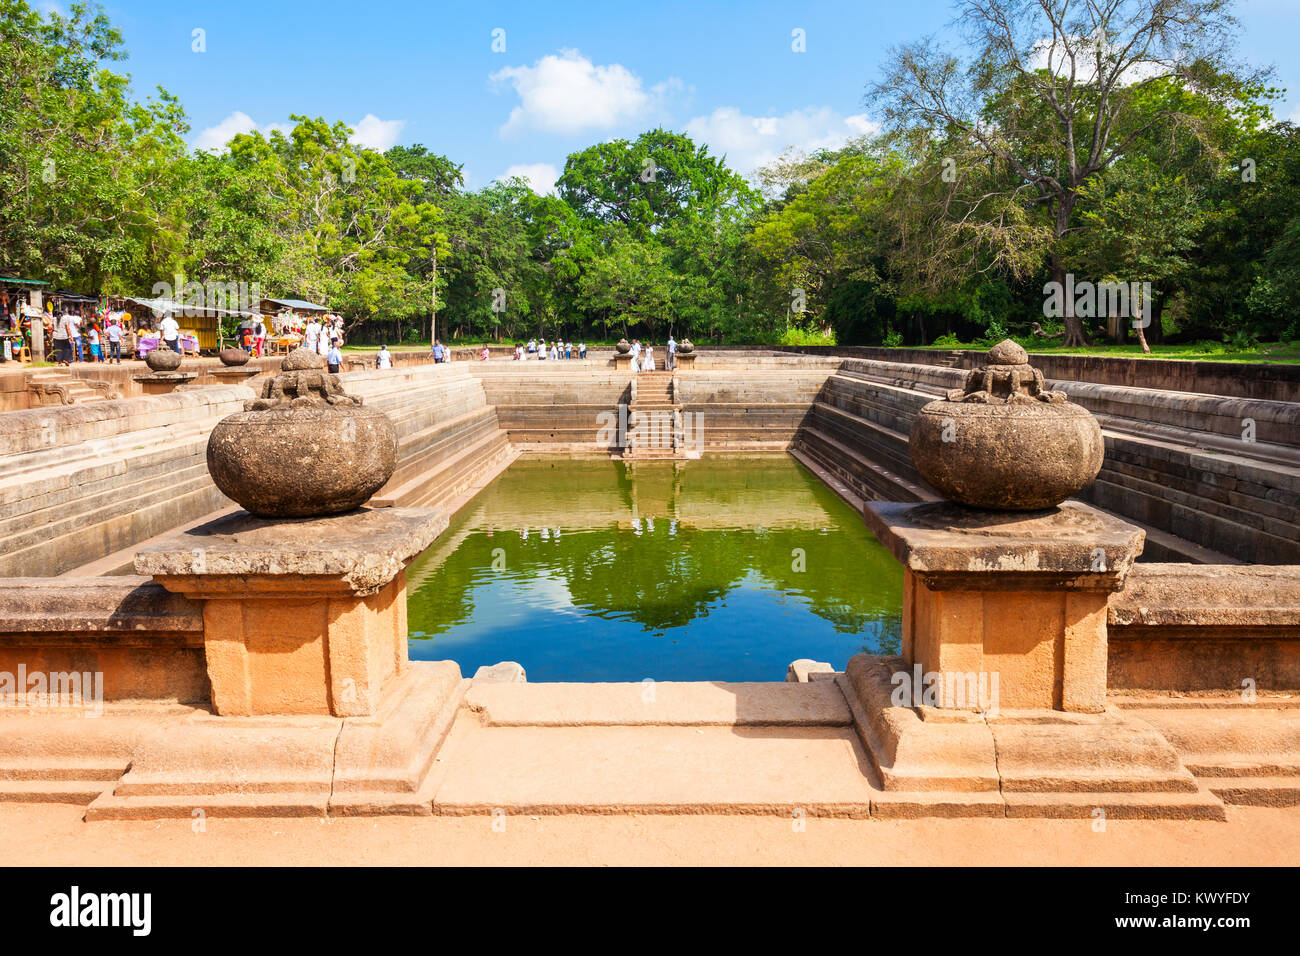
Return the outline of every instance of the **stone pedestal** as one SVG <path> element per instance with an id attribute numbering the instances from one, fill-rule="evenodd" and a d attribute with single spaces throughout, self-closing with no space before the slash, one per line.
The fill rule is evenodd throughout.
<path id="1" fill-rule="evenodd" d="M 435 758 L 469 686 L 454 662 L 408 662 L 405 568 L 447 525 L 446 515 L 435 509 L 361 509 L 328 518 L 272 520 L 237 512 L 137 551 L 136 568 L 170 590 L 202 602 L 203 642 L 212 707 L 168 724 L 133 750 L 129 772 L 88 806 L 87 820 L 191 817 L 197 809 L 214 816 L 310 815 L 383 813 L 430 814 L 437 781 Z"/>
<path id="2" fill-rule="evenodd" d="M 1117 518 L 1073 501 L 1042 512 L 988 512 L 946 503 L 920 505 L 874 502 L 863 509 L 867 524 L 905 568 L 902 657 L 925 672 L 997 674 L 1001 706 L 1092 713 L 1104 711 L 1106 686 L 1106 607 L 1109 594 L 1120 589 L 1144 543 L 1145 532 Z"/>
<path id="3" fill-rule="evenodd" d="M 215 369 L 209 369 L 208 374 L 223 384 L 242 384 L 250 378 L 264 373 L 264 369 L 254 366 L 234 366 Z"/>
<path id="4" fill-rule="evenodd" d="M 176 390 L 180 386 L 190 383 L 198 376 L 196 372 L 152 372 L 132 376 L 133 380 L 140 384 L 143 394 L 148 395 L 166 394 Z"/>
<path id="5" fill-rule="evenodd" d="M 676 366 L 675 370 L 682 371 L 689 371 L 693 369 L 695 360 L 697 356 L 695 352 L 685 353 L 678 352 L 675 357 L 676 361 Z"/>
<path id="6" fill-rule="evenodd" d="M 616 351 L 614 357 L 616 371 L 623 371 L 631 373 L 632 353 L 620 353 Z"/>
<path id="7" fill-rule="evenodd" d="M 902 656 L 856 655 L 838 680 L 849 701 L 857 730 L 895 814 L 1078 816 L 1098 815 L 1222 819 L 1222 804 L 1198 784 L 1167 741 L 1149 726 L 1130 720 L 1106 703 L 1107 596 L 1120 589 L 1144 543 L 1144 531 L 1076 501 L 1038 512 L 985 512 L 946 502 L 922 504 L 872 502 L 863 507 L 867 524 L 905 568 Z"/>
<path id="8" fill-rule="evenodd" d="M 220 715 L 304 714 L 354 716 L 374 714 L 386 684 L 407 667 L 405 567 L 447 526 L 446 516 L 436 509 L 361 510 L 322 519 L 262 519 L 240 511 L 136 552 L 136 573 L 149 575 L 167 589 L 203 603 L 205 653 L 214 711 Z"/>

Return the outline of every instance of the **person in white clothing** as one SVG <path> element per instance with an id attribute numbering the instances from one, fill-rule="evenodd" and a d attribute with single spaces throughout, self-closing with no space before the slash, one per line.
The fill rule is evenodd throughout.
<path id="1" fill-rule="evenodd" d="M 377 354 L 377 362 L 376 367 L 379 369 L 391 369 L 392 365 L 391 353 L 387 349 L 386 344 L 381 344 L 380 348 Z"/>
<path id="2" fill-rule="evenodd" d="M 311 318 L 304 328 L 304 347 L 313 352 L 317 351 L 318 342 L 322 329 L 321 325 L 315 318 Z"/>
<path id="3" fill-rule="evenodd" d="M 550 359 L 559 359 L 559 352 L 557 344 L 553 342 L 551 346 L 550 353 L 549 355 Z"/>
<path id="4" fill-rule="evenodd" d="M 645 349 L 641 369 L 643 371 L 654 371 L 655 368 L 653 354 L 653 347 L 647 343 Z"/>
<path id="5" fill-rule="evenodd" d="M 179 325 L 169 312 L 159 323 L 160 342 L 170 349 L 180 354 L 179 331 Z"/>

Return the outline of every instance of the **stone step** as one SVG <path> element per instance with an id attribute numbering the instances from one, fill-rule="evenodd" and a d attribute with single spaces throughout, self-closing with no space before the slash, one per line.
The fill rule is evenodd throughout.
<path id="1" fill-rule="evenodd" d="M 439 754 L 445 776 L 434 795 L 433 812 L 446 814 L 630 813 L 761 813 L 868 817 L 872 798 L 880 792 L 871 782 L 872 770 L 851 727 L 749 727 L 742 733 L 728 726 L 633 726 L 477 727 L 459 719 Z"/>
<path id="2" fill-rule="evenodd" d="M 509 442 L 504 432 L 496 430 L 479 438 L 471 444 L 450 456 L 432 463 L 426 470 L 413 475 L 400 484 L 386 486 L 370 500 L 371 507 L 411 507 L 423 505 L 446 494 L 449 486 L 454 486 L 459 479 L 471 480 L 478 470 L 491 461 L 506 456 L 510 451 Z"/>
<path id="3" fill-rule="evenodd" d="M 849 726 L 852 720 L 844 695 L 834 681 L 801 682 L 723 682 L 495 683 L 473 682 L 465 702 L 488 727 L 529 726 Z"/>
<path id="4" fill-rule="evenodd" d="M 1300 806 L 1300 776 L 1276 776 L 1272 777 L 1206 777 L 1201 780 L 1208 789 L 1227 804 L 1279 808 Z"/>
<path id="5" fill-rule="evenodd" d="M 0 802 L 41 803 L 59 803 L 86 806 L 112 787 L 120 772 L 108 781 L 90 780 L 0 780 Z"/>

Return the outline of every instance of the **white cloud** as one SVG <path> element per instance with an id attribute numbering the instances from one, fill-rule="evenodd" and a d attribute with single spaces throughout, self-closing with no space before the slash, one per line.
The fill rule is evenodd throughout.
<path id="1" fill-rule="evenodd" d="M 395 144 L 406 124 L 406 120 L 382 120 L 369 113 L 353 126 L 354 132 L 348 142 L 381 152 L 385 152 Z"/>
<path id="2" fill-rule="evenodd" d="M 539 195 L 555 194 L 555 181 L 559 178 L 559 171 L 555 165 L 547 163 L 537 163 L 533 164 L 519 164 L 511 165 L 498 179 L 503 181 L 512 177 L 519 177 L 526 181 L 532 190 Z"/>
<path id="3" fill-rule="evenodd" d="M 851 139 L 880 132 L 880 125 L 863 114 L 844 116 L 829 107 L 809 107 L 779 116 L 749 116 L 732 107 L 720 107 L 710 114 L 692 119 L 685 125 L 685 132 L 697 142 L 707 143 L 714 155 L 726 155 L 728 166 L 746 175 L 774 161 L 790 148 L 805 152 L 820 149 L 837 149 Z"/>
<path id="4" fill-rule="evenodd" d="M 199 133 L 194 143 L 196 149 L 213 152 L 221 152 L 236 135 L 258 131 L 265 135 L 277 129 L 286 132 L 292 128 L 286 124 L 276 123 L 260 125 L 242 111 L 234 111 L 216 125 L 206 128 Z"/>
<path id="5" fill-rule="evenodd" d="M 641 78 L 620 64 L 596 65 L 575 50 L 562 50 L 559 55 L 546 55 L 531 66 L 507 67 L 490 74 L 491 81 L 499 86 L 509 84 L 520 99 L 500 131 L 503 136 L 516 136 L 526 130 L 560 133 L 572 133 L 592 128 L 609 128 L 643 119 L 655 109 L 670 92 L 681 89 L 680 81 L 672 79 L 646 89 Z"/>
<path id="6" fill-rule="evenodd" d="M 237 135 L 256 131 L 268 136 L 275 130 L 287 135 L 292 131 L 292 124 L 283 122 L 260 124 L 243 111 L 234 111 L 214 126 L 203 129 L 193 143 L 196 149 L 214 152 L 223 152 L 230 140 Z M 367 114 L 362 120 L 353 125 L 354 133 L 348 138 L 351 143 L 384 152 L 395 143 L 405 125 L 405 120 L 382 120 L 372 114 Z"/>

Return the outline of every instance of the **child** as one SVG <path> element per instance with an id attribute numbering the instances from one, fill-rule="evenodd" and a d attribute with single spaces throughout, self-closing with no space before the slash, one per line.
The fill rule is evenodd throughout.
<path id="1" fill-rule="evenodd" d="M 341 352 L 336 344 L 331 344 L 327 354 L 327 368 L 330 373 L 338 373 L 340 369 L 342 359 Z"/>
<path id="2" fill-rule="evenodd" d="M 92 322 L 88 332 L 88 338 L 90 350 L 91 361 L 95 363 L 103 362 L 103 358 L 100 345 L 101 335 L 98 322 Z"/>

